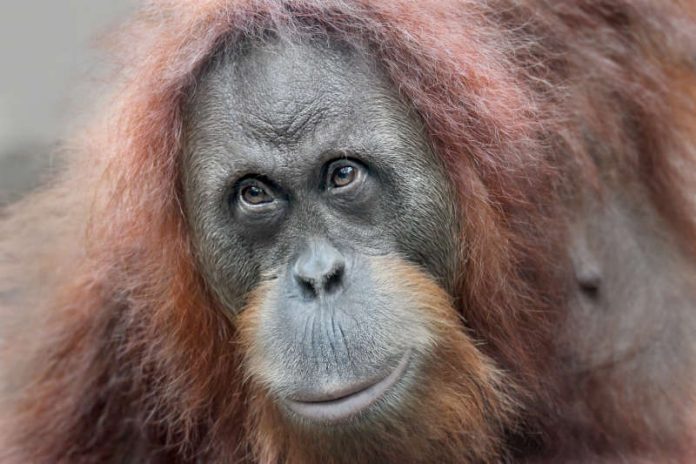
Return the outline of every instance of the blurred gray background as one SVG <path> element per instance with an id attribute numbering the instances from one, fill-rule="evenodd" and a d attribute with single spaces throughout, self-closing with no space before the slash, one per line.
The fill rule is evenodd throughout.
<path id="1" fill-rule="evenodd" d="M 52 162 L 51 155 L 60 139 L 70 128 L 70 124 L 88 104 L 89 87 L 98 77 L 100 69 L 104 67 L 103 54 L 98 48 L 99 40 L 122 21 L 138 2 L 130 0 L 1 0 L 0 5 L 0 135 L 0 205 L 16 199 L 36 184 Z"/>

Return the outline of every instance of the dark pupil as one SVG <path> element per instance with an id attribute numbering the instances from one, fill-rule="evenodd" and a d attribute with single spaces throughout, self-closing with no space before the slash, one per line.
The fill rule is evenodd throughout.
<path id="1" fill-rule="evenodd" d="M 270 201 L 270 197 L 266 191 L 262 187 L 256 186 L 248 186 L 243 189 L 242 195 L 243 199 L 248 203 L 253 204 L 258 204 L 265 203 Z"/>
<path id="2" fill-rule="evenodd" d="M 333 183 L 337 186 L 344 186 L 350 184 L 354 180 L 355 174 L 355 169 L 351 166 L 343 166 L 335 171 L 333 177 Z"/>

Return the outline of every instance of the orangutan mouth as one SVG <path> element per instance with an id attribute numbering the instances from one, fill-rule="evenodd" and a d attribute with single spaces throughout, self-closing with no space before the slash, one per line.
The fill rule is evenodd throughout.
<path id="1" fill-rule="evenodd" d="M 286 399 L 286 403 L 289 409 L 300 416 L 311 421 L 330 423 L 342 422 L 351 418 L 366 410 L 381 398 L 394 386 L 399 382 L 408 368 L 410 357 L 410 351 L 407 351 L 402 357 L 397 366 L 387 375 L 381 377 L 377 380 L 364 381 L 323 395 L 310 398 L 292 399 Z"/>

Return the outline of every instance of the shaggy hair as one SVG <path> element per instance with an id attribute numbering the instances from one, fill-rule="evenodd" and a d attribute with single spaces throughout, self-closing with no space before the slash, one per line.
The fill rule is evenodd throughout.
<path id="1" fill-rule="evenodd" d="M 656 441 L 650 421 L 627 415 L 626 428 L 598 413 L 579 426 L 570 417 L 558 418 L 567 399 L 555 352 L 554 333 L 564 314 L 566 268 L 564 226 L 574 205 L 569 202 L 586 185 L 601 191 L 603 182 L 645 185 L 655 206 L 680 235 L 684 251 L 696 255 L 696 230 L 684 186 L 696 155 L 693 134 L 696 96 L 694 10 L 686 1 L 612 0 L 390 0 L 199 0 L 162 0 L 149 2 L 124 30 L 114 48 L 120 53 L 120 80 L 111 100 L 68 153 L 66 170 L 46 188 L 6 210 L 0 226 L 0 313 L 13 324 L 0 348 L 12 377 L 0 418 L 0 462 L 103 462 L 116 456 L 167 461 L 274 462 L 280 443 L 263 443 L 265 431 L 249 418 L 250 399 L 241 369 L 244 343 L 235 327 L 214 300 L 196 268 L 181 204 L 180 165 L 182 110 L 204 66 L 223 44 L 274 29 L 303 36 L 330 36 L 374 55 L 406 101 L 417 110 L 438 155 L 444 160 L 459 196 L 457 202 L 464 224 L 461 253 L 466 267 L 454 302 L 483 357 L 492 360 L 515 389 L 516 418 L 505 431 L 490 430 L 498 444 L 476 454 L 478 461 L 501 460 L 504 446 L 522 453 L 529 447 L 544 448 L 551 455 L 578 448 L 643 450 L 649 456 L 689 441 L 681 435 L 668 443 Z M 21 333 L 28 319 L 32 325 L 31 340 L 10 333 Z M 31 358 L 26 367 L 9 364 Z M 612 171 L 607 181 L 600 172 Z"/>

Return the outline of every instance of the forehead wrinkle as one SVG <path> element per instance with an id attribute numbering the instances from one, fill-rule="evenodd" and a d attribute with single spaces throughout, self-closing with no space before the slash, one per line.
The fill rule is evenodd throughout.
<path id="1" fill-rule="evenodd" d="M 287 111 L 277 112 L 272 115 L 265 113 L 245 112 L 241 118 L 235 120 L 235 124 L 247 138 L 253 138 L 256 142 L 272 144 L 277 146 L 294 145 L 305 139 L 311 138 L 320 123 L 324 124 L 329 118 L 332 112 L 327 105 L 321 104 L 318 99 L 303 107 L 294 103 L 287 105 Z"/>
<path id="2" fill-rule="evenodd" d="M 409 132 L 414 132 L 407 109 L 378 67 L 360 55 L 337 53 L 312 43 L 300 43 L 289 46 L 263 43 L 255 44 L 242 55 L 229 53 L 204 75 L 197 106 L 205 108 L 197 123 L 206 126 L 201 136 L 229 140 L 251 148 L 249 155 L 262 154 L 257 161 L 277 167 L 291 165 L 297 161 L 295 155 L 301 152 L 320 154 L 338 146 L 357 146 L 369 139 L 377 146 L 395 144 L 379 128 L 407 126 Z"/>
<path id="3" fill-rule="evenodd" d="M 348 93 L 339 83 L 334 82 L 334 76 L 329 74 L 322 79 L 301 79 L 291 82 L 282 82 L 277 85 L 269 84 L 277 94 L 272 97 L 267 87 L 249 86 L 245 83 L 238 87 L 239 91 L 233 99 L 231 111 L 235 125 L 243 135 L 252 137 L 263 143 L 294 145 L 303 139 L 311 138 L 317 128 L 321 127 L 338 113 L 345 112 L 349 105 L 338 96 Z M 234 86 L 235 82 L 229 83 Z"/>
<path id="4" fill-rule="evenodd" d="M 362 68 L 354 58 L 327 48 L 319 44 L 300 41 L 296 43 L 281 40 L 275 43 L 254 43 L 241 55 L 227 55 L 218 74 L 226 74 L 223 84 L 228 88 L 229 101 L 237 128 L 262 141 L 281 144 L 298 142 L 304 136 L 310 136 L 319 125 L 337 113 L 337 108 L 344 110 L 350 106 L 351 95 L 355 94 L 355 81 L 364 82 L 364 76 L 358 68 Z"/>

